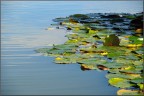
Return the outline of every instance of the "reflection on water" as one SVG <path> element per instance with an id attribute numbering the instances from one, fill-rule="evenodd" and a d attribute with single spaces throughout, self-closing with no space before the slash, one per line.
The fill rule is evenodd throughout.
<path id="1" fill-rule="evenodd" d="M 8 2 L 2 2 L 2 21 L 1 46 L 1 86 L 2 94 L 7 95 L 36 95 L 34 94 L 41 95 L 62 95 L 66 94 L 73 95 L 107 95 L 105 94 L 115 95 L 118 89 L 107 85 L 108 83 L 105 77 L 106 71 L 98 72 L 100 71 L 84 71 L 80 70 L 80 65 L 76 64 L 70 64 L 66 65 L 54 64 L 53 61 L 54 57 L 45 57 L 40 54 L 33 51 L 38 48 L 47 47 L 51 46 L 53 44 L 62 44 L 68 39 L 64 37 L 66 33 L 66 31 L 62 29 L 56 30 L 58 29 L 48 31 L 44 29 L 53 22 L 51 20 L 57 17 L 66 16 L 76 13 L 82 13 L 95 12 L 95 9 L 101 9 L 94 6 L 99 4 L 92 2 L 75 3 L 61 2 L 55 3 L 57 2 L 13 2 Z M 113 8 L 108 10 L 103 8 L 98 12 L 103 12 L 107 11 L 109 12 L 113 12 Z M 134 9 L 133 12 L 139 12 L 139 8 L 143 6 L 138 6 L 136 10 L 132 7 Z M 139 3 L 133 2 L 132 5 L 136 7 Z M 92 3 L 93 7 L 84 7 L 89 5 Z M 125 5 L 127 3 L 122 3 Z M 128 9 L 133 10 L 128 7 Z M 125 7 L 125 11 L 127 11 Z M 103 3 L 98 3 L 101 4 Z M 127 4 L 130 5 L 132 4 Z"/>

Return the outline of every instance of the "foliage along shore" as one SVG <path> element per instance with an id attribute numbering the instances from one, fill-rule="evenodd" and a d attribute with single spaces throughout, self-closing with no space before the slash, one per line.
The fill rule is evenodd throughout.
<path id="1" fill-rule="evenodd" d="M 65 36 L 69 39 L 63 44 L 59 45 L 53 45 L 52 48 L 42 48 L 37 50 L 37 52 L 39 52 L 49 56 L 53 56 L 55 57 L 55 61 L 54 62 L 58 64 L 72 64 L 70 63 L 80 64 L 82 70 L 106 70 L 109 72 L 106 76 L 110 85 L 113 86 L 120 88 L 117 93 L 119 95 L 140 95 L 144 94 L 143 79 L 143 56 L 144 58 L 143 51 L 143 12 L 141 13 L 134 14 L 122 13 L 102 13 L 80 14 L 76 14 L 63 18 L 55 18 L 53 21 L 58 23 L 52 25 L 59 29 L 60 28 L 64 28 L 68 30 L 68 34 Z"/>

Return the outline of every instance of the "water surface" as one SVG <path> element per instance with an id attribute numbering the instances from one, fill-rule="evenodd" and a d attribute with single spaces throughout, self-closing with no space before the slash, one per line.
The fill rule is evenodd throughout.
<path id="1" fill-rule="evenodd" d="M 62 1 L 56 1 L 54 2 L 50 1 L 44 2 L 46 1 L 8 1 L 6 2 L 2 1 L 1 27 L 1 90 L 3 95 L 36 95 L 34 94 L 41 95 L 115 95 L 118 88 L 113 87 L 108 85 L 108 81 L 105 77 L 106 71 L 94 71 L 96 70 L 88 71 L 83 71 L 80 69 L 80 65 L 76 64 L 64 64 L 66 65 L 56 64 L 53 62 L 54 58 L 52 57 L 42 56 L 42 54 L 37 53 L 33 51 L 39 48 L 48 47 L 54 44 L 62 44 L 68 39 L 64 37 L 67 33 L 64 29 L 57 30 L 53 30 L 49 31 L 45 30 L 52 22 L 52 19 L 59 17 L 63 17 L 68 16 L 72 14 L 79 13 L 91 13 L 95 12 L 97 13 L 102 12 L 100 13 L 111 12 L 119 12 L 134 13 L 141 12 L 143 8 L 142 1 L 116 1 L 118 2 L 106 1 L 101 2 L 99 1 L 89 1 L 91 2 L 85 1 L 81 2 L 79 1 L 75 2 L 69 1 L 70 2 Z"/>

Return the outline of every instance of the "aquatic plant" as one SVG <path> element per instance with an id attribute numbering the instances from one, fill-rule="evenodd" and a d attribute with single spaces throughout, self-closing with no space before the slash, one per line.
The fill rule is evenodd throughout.
<path id="1" fill-rule="evenodd" d="M 52 48 L 42 48 L 37 50 L 37 52 L 40 52 L 50 56 L 55 56 L 55 58 L 54 62 L 58 64 L 72 64 L 70 63 L 80 64 L 82 70 L 108 70 L 108 74 L 106 76 L 110 85 L 115 87 L 122 88 L 116 93 L 119 95 L 142 95 L 144 91 L 143 88 L 143 83 L 144 85 L 143 78 L 143 56 L 144 58 L 143 51 L 143 41 L 142 37 L 135 36 L 131 34 L 127 34 L 126 32 L 122 32 L 120 35 L 115 31 L 111 29 L 107 29 L 104 27 L 100 25 L 94 24 L 96 23 L 82 24 L 78 23 L 78 19 L 86 18 L 90 18 L 86 15 L 80 14 L 76 14 L 66 18 L 73 18 L 75 19 L 70 19 L 66 22 L 64 18 L 56 18 L 63 22 L 61 24 L 67 27 L 70 28 L 72 33 L 65 35 L 69 39 L 63 44 L 59 45 L 55 45 L 54 44 Z M 120 18 L 120 16 L 118 15 L 110 15 L 108 16 L 102 16 L 102 18 L 111 18 L 112 20 L 112 17 Z M 130 16 L 126 15 L 122 18 L 130 19 L 135 18 L 134 16 Z M 130 23 L 134 23 L 135 20 Z"/>

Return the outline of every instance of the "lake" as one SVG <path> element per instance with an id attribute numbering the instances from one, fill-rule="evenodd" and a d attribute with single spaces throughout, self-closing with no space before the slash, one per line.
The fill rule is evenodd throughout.
<path id="1" fill-rule="evenodd" d="M 43 56 L 43 55 L 35 52 L 36 49 L 50 46 L 53 44 L 63 44 L 68 38 L 64 37 L 67 33 L 65 29 L 45 30 L 48 26 L 53 23 L 52 19 L 59 17 L 64 17 L 68 16 L 72 14 L 81 13 L 105 13 L 114 12 L 122 13 L 120 12 L 127 13 L 135 13 L 142 12 L 143 6 L 142 0 L 139 1 L 135 1 L 76 1 L 18 1 L 2 1 L 1 18 L 1 94 L 4 95 L 116 95 L 118 88 L 109 86 L 108 81 L 105 77 L 108 71 L 95 71 L 97 70 L 82 71 L 79 64 L 55 64 L 53 61 L 54 57 Z"/>

